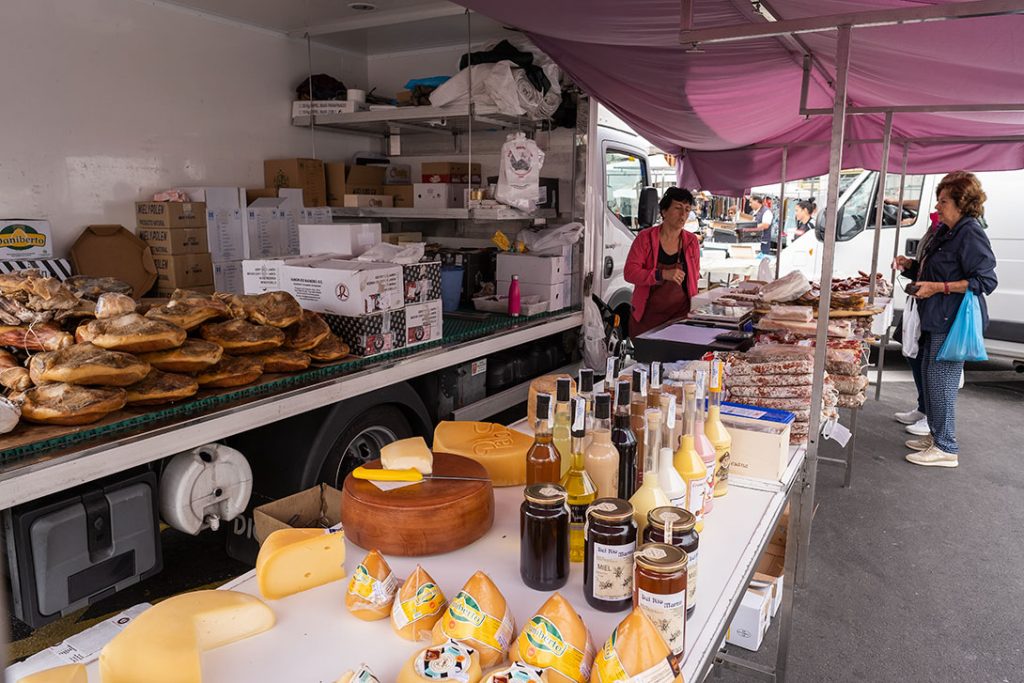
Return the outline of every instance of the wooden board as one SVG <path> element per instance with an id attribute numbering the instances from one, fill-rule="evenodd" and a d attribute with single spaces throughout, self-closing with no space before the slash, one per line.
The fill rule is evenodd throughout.
<path id="1" fill-rule="evenodd" d="M 430 480 L 389 491 L 382 490 L 372 482 L 354 479 L 350 474 L 343 484 L 342 518 L 347 539 L 366 550 L 375 549 L 386 555 L 415 556 L 440 554 L 461 548 L 479 539 L 491 528 L 494 518 L 494 500 L 492 483 L 488 481 Z M 470 459 L 445 453 L 434 453 L 434 475 L 488 477 L 482 465 Z M 368 468 L 379 469 L 381 464 L 379 459 L 366 464 Z"/>

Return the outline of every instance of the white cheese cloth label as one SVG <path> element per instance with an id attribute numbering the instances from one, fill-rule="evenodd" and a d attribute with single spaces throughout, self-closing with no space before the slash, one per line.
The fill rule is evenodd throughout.
<path id="1" fill-rule="evenodd" d="M 625 545 L 607 545 L 599 543 L 594 543 L 594 567 L 593 596 L 599 600 L 614 601 L 623 600 L 632 597 L 633 581 L 633 558 L 636 548 L 635 542 Z"/>
<path id="2" fill-rule="evenodd" d="M 686 591 L 665 595 L 651 593 L 639 588 L 637 601 L 639 607 L 655 626 L 673 653 L 678 654 L 684 650 L 684 634 L 686 599 Z"/>
<path id="3" fill-rule="evenodd" d="M 667 660 L 661 660 L 654 666 L 629 678 L 625 683 L 672 683 L 677 680 L 677 676 L 673 671 L 671 666 Z"/>

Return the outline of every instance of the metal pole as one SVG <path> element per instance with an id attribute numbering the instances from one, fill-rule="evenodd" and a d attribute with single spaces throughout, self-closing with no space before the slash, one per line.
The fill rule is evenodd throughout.
<path id="1" fill-rule="evenodd" d="M 906 175 L 908 156 L 908 144 L 904 142 L 899 193 L 899 201 L 897 213 L 897 220 L 894 239 L 893 262 L 899 253 L 900 236 L 902 223 Z M 890 339 L 889 326 L 887 326 L 883 334 L 877 365 L 875 396 L 876 401 L 880 400 L 885 364 L 885 353 Z M 892 266 L 891 275 L 891 280 L 894 294 L 896 285 L 896 269 Z"/>
<path id="2" fill-rule="evenodd" d="M 316 150 L 315 129 L 314 123 L 315 115 L 312 80 L 313 74 L 311 47 L 311 38 L 309 33 L 306 33 L 307 50 L 308 72 L 309 79 L 308 84 L 310 103 L 309 126 L 311 137 L 311 151 L 313 159 L 317 158 Z"/>
<path id="3" fill-rule="evenodd" d="M 473 94 L 472 54 L 471 21 L 471 13 L 469 9 L 466 9 L 465 14 L 467 22 L 467 59 L 468 91 L 469 97 L 467 126 L 468 128 L 468 172 L 467 185 L 471 195 L 473 189 L 472 176 L 473 142 L 473 132 L 475 117 L 475 110 Z"/>
<path id="4" fill-rule="evenodd" d="M 776 257 L 775 278 L 778 279 L 780 275 L 781 259 L 783 248 L 783 238 L 785 227 L 785 209 L 786 205 L 785 196 L 786 181 L 788 154 L 788 147 L 783 147 L 782 151 L 781 170 L 780 202 L 779 211 L 782 213 L 779 217 L 779 232 Z"/>
<path id="5" fill-rule="evenodd" d="M 814 378 L 810 405 L 809 436 L 804 484 L 806 488 L 797 509 L 800 537 L 798 545 L 799 553 L 797 560 L 797 585 L 804 585 L 807 571 L 807 554 L 809 545 L 817 469 L 817 455 L 820 437 L 821 415 L 827 346 L 827 335 L 831 298 L 831 284 L 837 229 L 837 214 L 839 194 L 839 177 L 841 168 L 845 129 L 847 87 L 850 55 L 851 26 L 845 25 L 838 28 L 836 62 L 837 74 L 831 135 L 826 223 L 821 278 L 823 284 L 819 300 L 814 363 Z"/>
<path id="6" fill-rule="evenodd" d="M 876 218 L 869 286 L 869 295 L 868 304 L 873 305 L 876 289 L 876 272 L 878 268 L 878 260 L 883 217 L 884 213 L 885 185 L 887 178 L 887 173 L 892 127 L 893 112 L 887 112 L 885 118 L 882 151 L 878 181 L 878 193 L 876 201 Z"/>

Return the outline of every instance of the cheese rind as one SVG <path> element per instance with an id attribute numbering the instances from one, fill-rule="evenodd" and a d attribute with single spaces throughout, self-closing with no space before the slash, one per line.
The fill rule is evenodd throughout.
<path id="1" fill-rule="evenodd" d="M 484 422 L 463 422 L 441 421 L 434 430 L 433 449 L 439 453 L 448 453 L 472 459 L 482 465 L 490 477 L 494 486 L 523 486 L 526 481 L 526 454 L 533 442 L 532 438 L 522 433 L 499 424 Z"/>
<path id="2" fill-rule="evenodd" d="M 261 594 L 267 599 L 278 599 L 343 578 L 345 574 L 345 533 L 341 530 L 303 529 L 280 529 L 272 533 L 261 546 L 256 564 L 256 573 Z"/>
<path id="3" fill-rule="evenodd" d="M 41 671 L 19 679 L 16 683 L 88 683 L 86 667 L 81 664 L 70 664 Z"/>
<path id="4" fill-rule="evenodd" d="M 586 683 L 590 675 L 594 654 L 589 632 L 582 619 L 567 600 L 556 592 L 545 602 L 534 616 L 526 623 L 509 653 L 511 659 L 544 670 L 552 683 Z"/>
<path id="5" fill-rule="evenodd" d="M 371 550 L 363 560 L 352 572 L 345 597 L 346 606 L 353 615 L 366 621 L 371 621 L 387 618 L 390 614 L 393 601 L 399 587 L 398 581 L 385 559 L 375 550 Z"/>
<path id="6" fill-rule="evenodd" d="M 430 646 L 419 651 L 405 663 L 398 676 L 397 683 L 416 683 L 424 681 L 448 680 L 461 683 L 479 683 L 482 676 L 480 656 L 476 650 L 462 643 L 446 639 L 443 643 Z"/>
<path id="7" fill-rule="evenodd" d="M 271 628 L 275 621 L 274 612 L 258 598 L 244 593 L 222 590 L 207 590 L 178 595 L 155 605 L 142 613 L 102 649 L 98 658 L 102 683 L 202 683 L 200 653 L 253 636 Z"/>
<path id="8" fill-rule="evenodd" d="M 515 633 L 514 618 L 503 595 L 485 573 L 478 571 L 466 583 L 461 590 L 449 604 L 448 608 L 433 628 L 432 639 L 435 644 L 441 644 L 450 638 L 479 651 L 481 665 L 485 668 L 497 666 L 506 660 L 507 652 Z"/>
<path id="9" fill-rule="evenodd" d="M 662 638 L 657 628 L 638 607 L 619 623 L 595 658 L 590 683 L 614 683 L 627 680 L 641 680 L 656 683 L 682 683 L 682 676 L 676 673 L 677 664 L 671 650 Z"/>
<path id="10" fill-rule="evenodd" d="M 392 625 L 398 636 L 412 641 L 429 639 L 433 627 L 440 618 L 447 604 L 444 594 L 434 580 L 421 566 L 417 565 L 414 571 L 406 580 L 400 589 L 393 603 L 391 614 Z"/>
<path id="11" fill-rule="evenodd" d="M 422 437 L 412 437 L 393 442 L 382 447 L 380 451 L 382 467 L 389 470 L 402 469 L 415 469 L 423 474 L 432 474 L 433 454 Z"/>

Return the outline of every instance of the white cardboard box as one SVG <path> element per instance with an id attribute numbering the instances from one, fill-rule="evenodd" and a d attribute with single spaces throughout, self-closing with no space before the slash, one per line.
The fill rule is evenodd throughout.
<path id="1" fill-rule="evenodd" d="M 245 188 L 233 187 L 186 187 L 182 190 L 187 193 L 192 201 L 206 203 L 207 211 L 207 233 L 210 252 L 214 263 L 245 258 L 245 243 L 243 234 L 244 230 Z"/>
<path id="2" fill-rule="evenodd" d="M 726 636 L 726 642 L 751 651 L 758 651 L 770 621 L 770 614 L 772 602 L 771 591 L 748 587 L 743 596 L 739 607 L 731 623 Z"/>
<path id="3" fill-rule="evenodd" d="M 290 256 L 300 255 L 298 226 L 303 208 L 303 190 L 299 188 L 278 188 L 279 196 L 285 200 L 282 207 L 284 222 L 283 254 Z"/>
<path id="4" fill-rule="evenodd" d="M 331 207 L 303 207 L 300 209 L 299 224 L 330 224 L 334 221 Z"/>
<path id="5" fill-rule="evenodd" d="M 463 184 L 436 183 L 414 183 L 414 208 L 435 209 L 466 208 L 464 192 L 468 185 Z"/>
<path id="6" fill-rule="evenodd" d="M 258 294 L 266 292 L 283 290 L 281 279 L 281 267 L 287 264 L 309 264 L 330 259 L 334 255 L 317 255 L 309 257 L 243 260 L 240 262 L 243 291 L 246 294 Z"/>
<path id="7" fill-rule="evenodd" d="M 53 257 L 52 234 L 49 222 L 45 220 L 11 219 L 1 219 L 0 224 L 0 260 L 19 260 L 46 259 Z"/>
<path id="8" fill-rule="evenodd" d="M 405 318 L 406 340 L 405 346 L 409 347 L 425 343 L 442 340 L 443 332 L 443 324 L 442 305 L 440 299 L 419 304 L 410 304 L 405 306 Z"/>
<path id="9" fill-rule="evenodd" d="M 244 290 L 242 260 L 222 262 L 213 264 L 214 272 L 214 286 L 217 292 L 228 292 L 238 294 L 244 294 Z"/>
<path id="10" fill-rule="evenodd" d="M 313 311 L 344 316 L 356 316 L 402 308 L 404 303 L 402 266 L 394 265 L 329 259 L 319 261 L 311 265 L 284 264 L 280 268 L 280 279 L 281 289 L 292 294 L 303 307 Z"/>
<path id="11" fill-rule="evenodd" d="M 548 311 L 560 310 L 570 304 L 571 296 L 571 279 L 563 282 L 557 283 L 551 285 L 520 282 L 520 296 L 538 296 L 549 303 Z M 496 284 L 496 294 L 503 296 L 507 296 L 509 289 L 510 281 L 504 281 L 499 279 Z"/>
<path id="12" fill-rule="evenodd" d="M 298 225 L 300 255 L 331 253 L 340 255 L 343 259 L 358 256 L 371 247 L 381 242 L 382 232 L 381 223 L 353 223 L 333 224 L 328 225 L 312 224 L 302 224 Z"/>
<path id="13" fill-rule="evenodd" d="M 496 269 L 496 280 L 501 281 L 510 281 L 512 275 L 518 275 L 521 283 L 543 284 L 548 285 L 565 282 L 571 274 L 570 265 L 568 258 L 557 256 L 542 256 L 501 252 L 497 254 Z"/>
<path id="14" fill-rule="evenodd" d="M 790 452 L 790 434 L 793 415 L 788 412 L 728 402 L 722 405 L 721 414 L 722 420 L 732 437 L 731 456 L 731 473 L 735 475 L 777 481 L 788 467 Z"/>
<path id="15" fill-rule="evenodd" d="M 271 258 L 286 255 L 287 227 L 286 212 L 284 208 L 287 200 L 283 198 L 273 198 L 264 197 L 255 200 L 245 211 L 245 228 L 243 234 L 245 242 L 245 256 L 250 259 Z"/>

